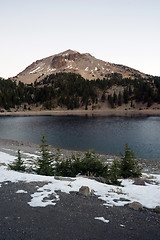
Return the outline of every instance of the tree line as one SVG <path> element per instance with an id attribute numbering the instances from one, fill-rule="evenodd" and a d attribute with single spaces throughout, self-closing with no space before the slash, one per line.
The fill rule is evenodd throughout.
<path id="1" fill-rule="evenodd" d="M 24 109 L 30 108 L 29 105 L 35 104 L 36 106 L 41 105 L 46 109 L 52 109 L 58 107 L 65 107 L 68 109 L 74 109 L 82 107 L 87 110 L 89 106 L 95 107 L 99 103 L 104 103 L 108 102 L 112 108 L 126 104 L 130 103 L 130 106 L 133 107 L 135 102 L 140 102 L 147 105 L 149 107 L 154 103 L 160 103 L 160 77 L 149 77 L 145 79 L 139 78 L 134 79 L 126 78 L 123 79 L 121 74 L 113 74 L 104 78 L 103 80 L 98 79 L 89 81 L 84 79 L 81 75 L 73 73 L 59 73 L 47 76 L 43 80 L 39 81 L 35 81 L 34 84 L 28 84 L 28 85 L 16 80 L 7 79 L 7 80 L 0 78 L 0 109 L 10 110 L 10 108 L 18 108 L 23 105 Z M 114 86 L 121 87 L 121 91 L 117 92 L 117 90 L 111 93 L 110 89 Z"/>
<path id="2" fill-rule="evenodd" d="M 36 159 L 29 168 L 25 165 L 22 159 L 20 150 L 18 150 L 17 157 L 12 163 L 7 166 L 12 170 L 19 171 L 23 172 L 23 171 L 36 173 L 40 175 L 53 176 L 75 177 L 80 174 L 97 179 L 105 183 L 109 184 L 118 185 L 122 185 L 118 178 L 136 178 L 141 176 L 141 168 L 139 163 L 136 159 L 134 152 L 129 147 L 127 143 L 125 146 L 125 154 L 120 153 L 121 157 L 118 161 L 114 159 L 111 165 L 106 164 L 104 159 L 100 158 L 100 156 L 94 152 L 88 151 L 84 153 L 84 156 L 76 155 L 72 154 L 70 157 L 62 156 L 59 149 L 57 150 L 56 154 L 52 154 L 49 149 L 46 141 L 44 135 L 41 141 L 40 150 L 41 156 Z"/>

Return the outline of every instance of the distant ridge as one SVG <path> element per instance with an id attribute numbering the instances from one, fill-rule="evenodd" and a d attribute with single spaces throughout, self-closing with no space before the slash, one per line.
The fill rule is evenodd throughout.
<path id="1" fill-rule="evenodd" d="M 30 65 L 23 71 L 16 76 L 17 80 L 28 84 L 32 83 L 36 80 L 38 81 L 44 78 L 45 76 L 61 72 L 71 72 L 79 74 L 86 79 L 98 79 L 96 78 L 102 79 L 106 76 L 110 74 L 117 73 L 121 74 L 123 78 L 128 77 L 132 78 L 139 77 L 147 77 L 148 75 L 129 67 L 117 64 L 106 62 L 102 60 L 97 59 L 90 54 L 86 53 L 82 54 L 76 51 L 68 49 L 70 50 L 65 51 L 61 53 L 50 56 L 34 62 Z"/>

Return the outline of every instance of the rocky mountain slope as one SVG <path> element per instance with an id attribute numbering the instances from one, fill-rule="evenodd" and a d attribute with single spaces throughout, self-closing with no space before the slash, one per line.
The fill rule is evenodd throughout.
<path id="1" fill-rule="evenodd" d="M 99 78 L 102 79 L 110 74 L 117 73 L 122 74 L 122 78 L 129 77 L 133 78 L 138 77 L 146 77 L 147 75 L 136 70 L 122 65 L 114 64 L 97 59 L 88 53 L 82 54 L 76 51 L 71 50 L 67 50 L 67 51 L 45 58 L 38 60 L 30 65 L 23 71 L 16 76 L 17 80 L 26 83 L 32 83 L 36 80 L 38 81 L 42 79 L 47 75 L 53 74 L 61 72 L 71 72 L 79 74 L 86 79 L 95 79 Z"/>

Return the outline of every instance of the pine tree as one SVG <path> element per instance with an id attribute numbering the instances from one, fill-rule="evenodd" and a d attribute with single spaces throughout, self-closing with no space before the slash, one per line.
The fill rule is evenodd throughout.
<path id="1" fill-rule="evenodd" d="M 120 165 L 119 161 L 117 161 L 114 159 L 110 168 L 109 173 L 109 183 L 115 185 L 120 185 L 121 183 L 122 182 L 118 181 L 118 179 L 120 176 Z"/>
<path id="2" fill-rule="evenodd" d="M 112 95 L 108 95 L 108 100 L 112 108 L 114 108 L 113 96 Z"/>
<path id="3" fill-rule="evenodd" d="M 101 101 L 104 102 L 105 102 L 106 99 L 105 92 L 104 90 L 103 93 L 101 97 Z"/>
<path id="4" fill-rule="evenodd" d="M 119 92 L 118 97 L 118 105 L 121 106 L 122 104 L 122 97 L 121 92 Z"/>
<path id="5" fill-rule="evenodd" d="M 116 106 L 117 102 L 118 98 L 117 99 L 117 95 L 114 91 L 113 98 L 113 102 Z"/>
<path id="6" fill-rule="evenodd" d="M 129 92 L 127 88 L 125 88 L 123 94 L 124 103 L 127 104 L 129 100 Z"/>
<path id="7" fill-rule="evenodd" d="M 20 171 L 25 171 L 25 168 L 23 160 L 21 159 L 21 155 L 20 150 L 18 150 L 17 159 L 15 159 L 15 160 L 12 164 L 8 164 L 8 165 L 11 170 Z"/>
<path id="8" fill-rule="evenodd" d="M 43 135 L 41 142 L 43 143 L 40 146 L 41 157 L 37 159 L 37 165 L 36 172 L 37 174 L 50 176 L 54 175 L 53 160 L 53 155 L 49 152 L 48 148 L 48 144 L 47 146 L 45 138 Z"/>
<path id="9" fill-rule="evenodd" d="M 141 176 L 141 169 L 137 161 L 136 160 L 134 152 L 128 147 L 128 142 L 125 146 L 125 154 L 120 153 L 121 155 L 120 173 L 120 175 L 124 178 L 133 177 L 137 177 Z"/>

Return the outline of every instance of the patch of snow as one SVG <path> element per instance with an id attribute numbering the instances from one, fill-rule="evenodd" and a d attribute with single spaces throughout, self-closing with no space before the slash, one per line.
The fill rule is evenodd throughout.
<path id="1" fill-rule="evenodd" d="M 141 203 L 144 207 L 151 208 L 153 208 L 159 205 L 160 205 L 160 184 L 157 185 L 149 184 L 146 183 L 146 186 L 132 185 L 133 181 L 127 179 L 122 181 L 122 185 L 124 186 L 124 191 L 123 191 L 125 195 L 129 196 L 130 200 L 136 201 Z M 158 177 L 156 177 L 159 183 L 160 183 L 159 178 L 160 177 L 158 174 Z M 158 199 L 159 197 L 159 201 Z"/>
<path id="2" fill-rule="evenodd" d="M 47 182 L 43 187 L 38 187 L 35 192 L 31 196 L 31 201 L 28 203 L 30 206 L 37 207 L 39 206 L 44 207 L 48 205 L 55 205 L 59 198 L 59 197 L 56 191 L 60 190 L 60 191 L 68 194 L 72 191 L 78 192 L 81 186 L 88 186 L 89 188 L 94 190 L 94 195 L 96 195 L 99 199 L 103 200 L 106 207 L 111 206 L 123 206 L 126 204 L 136 201 L 140 202 L 144 207 L 149 208 L 154 208 L 160 205 L 160 175 L 152 174 L 153 175 L 145 174 L 142 176 L 152 179 L 153 183 L 147 184 L 143 186 L 134 185 L 132 179 L 126 179 L 122 180 L 122 186 L 116 186 L 104 184 L 88 178 L 80 176 L 70 179 L 66 178 L 56 179 L 52 176 L 44 176 L 33 174 L 17 172 L 9 169 L 7 167 L 0 164 L 0 183 L 9 181 L 14 182 L 22 181 L 27 182 Z M 0 152 L 0 163 L 8 164 L 16 158 L 6 153 Z M 32 153 L 30 157 L 34 155 Z"/>
<path id="3" fill-rule="evenodd" d="M 37 159 L 39 156 L 35 154 L 27 153 L 23 153 L 25 152 L 21 151 L 22 154 L 27 156 L 33 158 Z"/>
<path id="4" fill-rule="evenodd" d="M 107 161 L 113 161 L 115 159 L 111 158 L 107 158 Z"/>
<path id="5" fill-rule="evenodd" d="M 71 69 L 72 69 L 72 65 L 70 65 L 65 68 L 68 69 L 66 68 Z"/>
<path id="6" fill-rule="evenodd" d="M 64 54 L 61 56 L 68 56 L 70 54 L 68 53 Z"/>
<path id="7" fill-rule="evenodd" d="M 11 154 L 0 152 L 0 163 L 7 164 L 8 164 L 14 161 L 15 157 L 10 155 Z"/>
<path id="8" fill-rule="evenodd" d="M 12 149 L 2 148 L 3 150 L 15 152 L 16 151 Z"/>
<path id="9" fill-rule="evenodd" d="M 23 190 L 19 190 L 15 193 L 21 193 L 19 194 L 23 193 L 27 193 L 27 191 Z"/>
<path id="10" fill-rule="evenodd" d="M 125 225 L 121 224 L 120 223 L 120 227 L 125 227 Z"/>
<path id="11" fill-rule="evenodd" d="M 99 220 L 105 223 L 109 223 L 109 220 L 104 219 L 104 217 L 96 217 L 93 219 Z"/>
<path id="12" fill-rule="evenodd" d="M 46 187 L 46 184 L 44 187 L 40 188 L 37 189 L 37 193 L 36 191 L 35 193 L 31 195 L 32 198 L 30 202 L 27 203 L 32 207 L 46 207 L 48 205 L 56 205 L 56 204 L 55 200 L 56 201 L 60 200 L 58 194 L 54 191 L 52 191 Z M 52 195 L 52 199 L 50 199 L 50 195 Z"/>
<path id="13" fill-rule="evenodd" d="M 35 151 L 35 153 L 40 154 L 42 152 L 38 151 Z"/>
<path id="14" fill-rule="evenodd" d="M 50 69 L 49 67 L 47 71 L 48 72 L 56 71 L 56 68 Z"/>
<path id="15" fill-rule="evenodd" d="M 29 74 L 32 74 L 36 72 L 36 71 L 40 69 L 40 67 L 35 68 L 37 69 L 32 70 Z"/>

